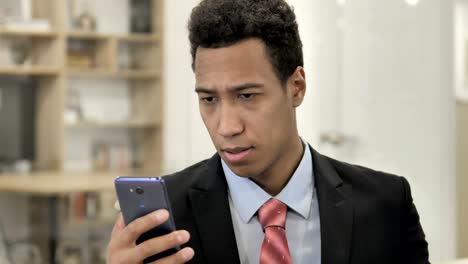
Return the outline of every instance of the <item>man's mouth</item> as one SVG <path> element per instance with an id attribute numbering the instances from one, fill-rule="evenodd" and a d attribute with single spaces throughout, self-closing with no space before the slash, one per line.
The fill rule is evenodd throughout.
<path id="1" fill-rule="evenodd" d="M 254 147 L 235 147 L 233 148 L 228 148 L 222 149 L 222 153 L 223 152 L 225 157 L 227 160 L 227 162 L 234 163 L 240 162 L 246 158 L 253 148 Z"/>

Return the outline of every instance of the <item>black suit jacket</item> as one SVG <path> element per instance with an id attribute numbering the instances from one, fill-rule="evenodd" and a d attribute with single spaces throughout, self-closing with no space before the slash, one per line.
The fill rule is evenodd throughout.
<path id="1" fill-rule="evenodd" d="M 424 233 L 419 222 L 419 216 L 413 203 L 409 185 L 404 178 L 337 161 L 322 155 L 311 148 L 313 160 L 313 166 L 318 197 L 321 227 L 322 263 L 328 264 L 403 263 L 428 263 L 428 251 Z M 192 240 L 187 244 L 195 250 L 195 257 L 190 263 L 232 264 L 240 263 L 230 211 L 226 182 L 219 155 L 215 154 L 211 159 L 203 161 L 175 174 L 165 177 L 177 229 L 184 229 L 190 232 Z"/>

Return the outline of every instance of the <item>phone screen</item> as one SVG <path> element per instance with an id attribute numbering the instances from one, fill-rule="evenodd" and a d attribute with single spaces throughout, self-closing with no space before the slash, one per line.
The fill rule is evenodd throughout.
<path id="1" fill-rule="evenodd" d="M 115 186 L 119 202 L 124 219 L 126 225 L 138 218 L 146 215 L 160 209 L 166 209 L 169 213 L 169 220 L 166 222 L 141 235 L 139 239 L 135 242 L 138 244 L 152 238 L 170 233 L 175 231 L 175 226 L 164 180 L 160 178 L 150 177 L 118 177 L 115 181 Z M 148 263 L 166 256 L 171 255 L 181 249 L 177 247 L 145 259 L 144 263 Z"/>

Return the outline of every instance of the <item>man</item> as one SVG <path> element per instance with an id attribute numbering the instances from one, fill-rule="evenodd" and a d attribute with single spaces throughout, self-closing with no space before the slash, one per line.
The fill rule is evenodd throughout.
<path id="1" fill-rule="evenodd" d="M 428 263 L 427 245 L 412 198 L 408 182 L 403 178 L 340 162 L 322 155 L 301 140 L 297 129 L 295 109 L 301 105 L 306 91 L 306 83 L 303 65 L 302 46 L 294 13 L 284 0 L 204 0 L 193 10 L 189 24 L 191 48 L 200 113 L 217 151 L 213 157 L 165 178 L 176 225 L 179 231 L 135 245 L 135 241 L 141 234 L 169 219 L 167 211 L 158 211 L 136 220 L 125 227 L 121 216 L 117 220 L 108 249 L 108 263 L 139 263 L 147 257 L 178 245 L 186 245 L 181 251 L 156 263 L 328 263 L 332 264 L 351 263 Z"/>

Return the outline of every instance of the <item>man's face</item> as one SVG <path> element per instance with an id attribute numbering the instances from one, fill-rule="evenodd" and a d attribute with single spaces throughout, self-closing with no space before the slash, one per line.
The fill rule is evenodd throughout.
<path id="1" fill-rule="evenodd" d="M 279 168 L 288 158 L 293 140 L 298 139 L 295 115 L 295 109 L 302 101 L 305 89 L 305 82 L 303 92 L 297 89 L 295 81 L 290 78 L 284 88 L 275 73 L 267 55 L 265 43 L 258 39 L 249 39 L 224 48 L 198 48 L 195 63 L 196 89 L 199 99 L 199 107 L 202 118 L 218 153 L 234 173 L 240 176 L 251 177 L 255 178 L 265 176 L 274 168 Z M 302 69 L 300 75 L 304 78 Z"/>

